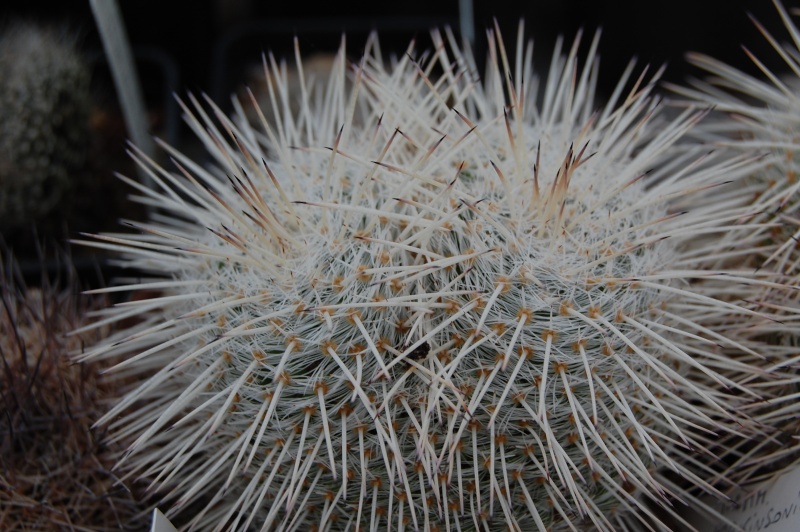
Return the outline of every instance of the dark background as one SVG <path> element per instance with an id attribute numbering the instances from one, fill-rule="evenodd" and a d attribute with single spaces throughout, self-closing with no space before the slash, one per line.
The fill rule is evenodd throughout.
<path id="1" fill-rule="evenodd" d="M 355 57 L 368 27 L 378 28 L 384 48 L 402 50 L 414 35 L 424 44 L 428 27 L 445 24 L 458 25 L 458 0 L 377 0 L 344 2 L 340 0 L 303 1 L 209 0 L 186 2 L 163 0 L 121 0 L 120 4 L 129 38 L 139 58 L 139 69 L 149 105 L 157 105 L 165 88 L 184 95 L 186 91 L 207 92 L 217 100 L 225 100 L 241 80 L 242 64 L 259 61 L 261 51 L 274 50 L 279 56 L 291 50 L 293 34 L 299 37 L 304 54 L 336 49 L 342 29 L 348 31 L 348 50 Z M 526 33 L 534 38 L 540 65 L 547 62 L 551 46 L 559 33 L 571 40 L 578 29 L 583 27 L 589 38 L 596 28 L 602 28 L 600 95 L 608 92 L 630 59 L 635 55 L 641 63 L 668 64 L 665 79 L 679 83 L 696 71 L 684 62 L 685 51 L 700 51 L 752 72 L 757 72 L 740 47 L 743 43 L 768 65 L 781 70 L 781 63 L 746 14 L 751 13 L 783 41 L 788 37 L 770 0 L 674 0 L 667 2 L 616 0 L 581 0 L 473 1 L 477 57 L 481 59 L 485 50 L 485 30 L 496 18 L 508 43 L 515 39 L 517 22 L 522 16 L 526 23 Z M 30 0 L 22 2 L 5 2 L 0 9 L 0 25 L 19 17 L 68 23 L 80 36 L 87 53 L 100 53 L 101 47 L 88 0 Z"/>

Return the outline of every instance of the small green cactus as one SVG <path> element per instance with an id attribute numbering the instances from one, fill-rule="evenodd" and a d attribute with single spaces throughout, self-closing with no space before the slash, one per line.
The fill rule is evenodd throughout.
<path id="1" fill-rule="evenodd" d="M 18 23 L 4 28 L 0 34 L 0 104 L 3 111 L 0 120 L 0 223 L 5 227 L 17 226 L 38 221 L 54 209 L 70 186 L 72 174 L 84 164 L 89 145 L 89 71 L 78 51 L 75 37 L 53 28 L 40 27 L 32 23 Z"/>

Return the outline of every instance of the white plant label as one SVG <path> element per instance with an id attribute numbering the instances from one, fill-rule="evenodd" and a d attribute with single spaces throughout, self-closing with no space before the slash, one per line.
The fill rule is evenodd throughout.
<path id="1" fill-rule="evenodd" d="M 153 514 L 151 527 L 150 532 L 177 532 L 177 530 L 172 524 L 164 515 L 159 509 L 154 509 Z"/>
<path id="2" fill-rule="evenodd" d="M 732 532 L 736 531 L 749 532 L 797 532 L 800 528 L 800 467 L 767 482 L 736 491 L 731 496 L 733 503 L 718 502 L 713 506 L 737 527 L 730 524 L 711 521 L 707 516 L 697 517 L 690 521 L 698 530 L 712 532 Z"/>

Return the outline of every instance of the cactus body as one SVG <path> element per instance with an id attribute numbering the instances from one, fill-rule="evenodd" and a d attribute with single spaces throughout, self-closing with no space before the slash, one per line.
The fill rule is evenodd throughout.
<path id="1" fill-rule="evenodd" d="M 139 315 L 143 322 L 88 354 L 90 359 L 127 354 L 118 368 L 150 377 L 107 415 L 131 446 L 122 466 L 130 475 L 147 477 L 172 503 L 172 515 L 201 500 L 202 511 L 188 515 L 189 525 L 204 528 L 417 529 L 421 530 L 627 528 L 642 520 L 666 529 L 646 506 L 649 499 L 681 519 L 669 506 L 673 496 L 695 501 L 668 473 L 685 474 L 693 488 L 714 489 L 683 465 L 712 445 L 716 434 L 747 430 L 749 420 L 735 410 L 749 391 L 736 380 L 751 376 L 749 366 L 719 357 L 719 348 L 737 349 L 735 342 L 706 332 L 701 323 L 708 314 L 722 321 L 759 314 L 692 280 L 723 275 L 707 266 L 716 259 L 689 247 L 695 233 L 734 237 L 752 228 L 730 224 L 745 208 L 728 204 L 687 212 L 673 212 L 670 203 L 748 173 L 750 160 L 713 154 L 700 161 L 670 159 L 670 149 L 703 115 L 689 111 L 668 121 L 650 96 L 657 74 L 629 83 L 630 69 L 607 105 L 598 107 L 594 97 L 596 39 L 585 63 L 577 58 L 577 42 L 565 57 L 557 50 L 548 76 L 538 85 L 521 32 L 516 61 L 510 65 L 499 34 L 492 35 L 488 73 L 478 82 L 472 57 L 447 34 L 434 33 L 435 53 L 416 62 L 409 53 L 388 68 L 371 47 L 347 80 L 342 51 L 322 93 L 301 86 L 299 112 L 292 114 L 278 65 L 269 69 L 274 122 L 247 123 L 242 110 L 231 119 L 194 101 L 187 119 L 219 166 L 211 171 L 169 148 L 178 172 L 167 171 L 138 156 L 157 181 L 158 191 L 139 187 L 144 199 L 170 214 L 137 226 L 141 234 L 100 236 L 84 243 L 124 253 L 131 267 L 150 273 L 147 279 L 126 289 L 158 289 L 162 295 L 109 310 L 110 321 Z M 750 271 L 724 272 L 738 283 L 768 284 L 770 276 Z"/>

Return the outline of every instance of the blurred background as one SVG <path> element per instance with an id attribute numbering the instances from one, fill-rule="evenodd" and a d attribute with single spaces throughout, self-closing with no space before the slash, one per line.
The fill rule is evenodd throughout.
<path id="1" fill-rule="evenodd" d="M 472 27 L 463 32 L 474 35 L 478 58 L 482 56 L 486 30 L 496 18 L 507 40 L 513 39 L 519 19 L 524 17 L 528 34 L 533 37 L 543 58 L 558 34 L 571 38 L 580 27 L 589 33 L 602 27 L 601 53 L 604 71 L 600 85 L 610 86 L 632 56 L 653 64 L 669 63 L 667 78 L 679 82 L 689 71 L 683 63 L 683 54 L 689 50 L 707 53 L 732 64 L 750 66 L 739 45 L 745 44 L 761 58 L 774 59 L 771 54 L 757 52 L 770 49 L 748 18 L 748 12 L 781 37 L 786 38 L 771 0 L 673 0 L 669 2 L 648 2 L 628 0 L 564 0 L 488 1 L 431 0 L 320 2 L 246 0 L 204 0 L 190 1 L 123 0 L 119 2 L 130 41 L 141 60 L 141 77 L 150 100 L 157 101 L 163 81 L 175 82 L 179 91 L 231 92 L 240 67 L 250 61 L 258 61 L 262 51 L 274 50 L 278 53 L 290 50 L 293 35 L 300 36 L 303 52 L 309 54 L 336 50 L 342 30 L 348 32 L 352 55 L 357 56 L 359 42 L 370 28 L 378 29 L 385 47 L 403 50 L 413 36 L 426 36 L 428 28 L 448 24 L 458 32 L 464 5 L 472 5 Z M 102 51 L 88 0 L 11 0 L 0 6 L 0 23 L 19 18 L 68 24 L 79 36 L 87 53 Z M 175 69 L 176 79 L 161 80 L 157 74 L 166 75 L 164 68 Z"/>
<path id="2" fill-rule="evenodd" d="M 524 17 L 527 35 L 533 38 L 540 71 L 546 69 L 556 36 L 563 35 L 570 41 L 581 28 L 586 33 L 585 46 L 595 30 L 601 27 L 599 97 L 609 93 L 630 59 L 637 56 L 639 64 L 668 65 L 663 79 L 680 83 L 699 73 L 684 61 L 686 51 L 703 52 L 758 76 L 758 71 L 740 47 L 744 44 L 769 67 L 782 72 L 782 62 L 748 17 L 750 13 L 784 42 L 789 37 L 770 0 L 674 0 L 667 2 L 616 0 L 441 1 L 433 0 L 323 2 L 235 0 L 200 0 L 192 2 L 120 0 L 119 4 L 144 95 L 147 131 L 190 153 L 195 148 L 172 94 L 206 93 L 227 110 L 231 94 L 258 82 L 262 51 L 292 59 L 293 36 L 299 37 L 302 52 L 309 57 L 334 52 L 346 32 L 349 54 L 356 59 L 370 29 L 379 31 L 382 49 L 402 53 L 413 37 L 422 49 L 428 45 L 428 29 L 448 25 L 459 35 L 471 41 L 479 60 L 485 55 L 487 29 L 497 20 L 507 43 L 515 38 L 519 19 Z M 44 242 L 59 243 L 82 232 L 118 230 L 118 218 L 142 219 L 142 210 L 124 199 L 128 192 L 113 176 L 114 171 L 133 177 L 136 171 L 125 152 L 128 135 L 89 0 L 5 1 L 0 8 L 0 39 L 22 21 L 56 28 L 75 48 L 89 71 L 88 96 L 84 111 L 88 126 L 85 149 L 78 162 L 65 170 L 76 181 L 43 212 L 32 218 L 0 215 L 0 229 L 6 247 L 11 248 L 23 264 L 34 268 Z M 95 268 L 97 257 L 82 249 L 74 252 L 78 268 Z M 17 116 L 0 98 L 0 120 L 7 121 Z M 0 185 L 11 178 L 4 177 L 3 141 L 0 137 Z M 8 61 L 23 54 L 20 49 L 0 53 Z M 40 184 L 46 194 L 54 179 L 48 175 Z M 7 193 L 4 203 L 20 204 Z M 8 67 L 0 75 L 9 78 Z"/>

